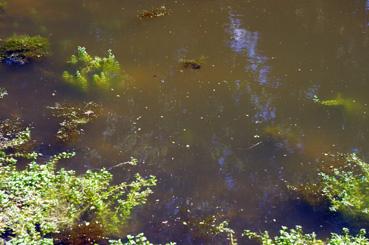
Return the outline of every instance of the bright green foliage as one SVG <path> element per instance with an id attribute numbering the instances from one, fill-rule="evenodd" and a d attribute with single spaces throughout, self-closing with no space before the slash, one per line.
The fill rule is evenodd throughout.
<path id="1" fill-rule="evenodd" d="M 78 176 L 74 171 L 56 170 L 56 165 L 58 161 L 72 157 L 74 153 L 62 153 L 53 157 L 44 164 L 37 163 L 39 154 L 35 153 L 7 155 L 5 151 L 10 148 L 23 144 L 29 137 L 29 129 L 23 133 L 19 133 L 15 138 L 1 145 L 0 152 L 0 234 L 10 229 L 14 235 L 11 244 L 51 244 L 49 239 L 44 239 L 45 235 L 58 232 L 65 228 L 69 228 L 83 216 L 90 217 L 88 221 L 94 221 L 99 223 L 107 233 L 116 232 L 129 218 L 134 207 L 145 204 L 148 196 L 152 193 L 150 188 L 156 184 L 156 178 L 152 176 L 146 179 L 137 174 L 132 182 L 111 186 L 112 175 L 107 170 L 93 171 L 87 171 L 84 175 Z M 15 165 L 18 158 L 24 156 L 31 161 L 24 170 L 18 170 Z"/>
<path id="2" fill-rule="evenodd" d="M 303 231 L 301 226 L 296 226 L 295 228 L 289 229 L 286 227 L 282 227 L 279 234 L 275 237 L 271 237 L 267 231 L 259 234 L 248 230 L 243 231 L 245 232 L 242 234 L 250 239 L 254 239 L 259 241 L 263 245 L 325 245 L 369 245 L 369 240 L 365 236 L 365 230 L 361 230 L 358 235 L 354 236 L 350 235 L 348 229 L 343 229 L 343 235 L 332 233 L 330 238 L 325 241 L 316 238 L 315 233 L 305 234 Z"/>
<path id="3" fill-rule="evenodd" d="M 125 242 L 120 241 L 122 240 L 110 240 L 109 243 L 111 245 L 154 245 L 143 235 L 145 234 L 141 233 L 135 236 L 129 235 L 127 237 L 127 241 Z M 166 245 L 174 245 L 177 243 L 169 242 L 171 243 L 166 243 Z"/>
<path id="4" fill-rule="evenodd" d="M 242 234 L 250 239 L 255 239 L 259 241 L 263 245 L 323 245 L 324 243 L 320 240 L 317 239 L 315 233 L 308 234 L 304 234 L 301 226 L 296 226 L 296 228 L 289 229 L 283 226 L 280 231 L 279 235 L 274 237 L 270 237 L 269 233 L 266 231 L 260 234 L 246 230 Z"/>
<path id="5" fill-rule="evenodd" d="M 343 167 L 333 169 L 333 171 L 329 173 L 320 173 L 322 180 L 322 191 L 324 196 L 330 201 L 331 205 L 330 209 L 334 211 L 338 211 L 349 217 L 359 218 L 360 219 L 369 220 L 369 165 L 361 160 L 354 154 L 351 154 L 346 157 L 347 161 L 347 165 Z"/>
<path id="6" fill-rule="evenodd" d="M 119 64 L 111 50 L 108 50 L 108 54 L 107 57 L 99 58 L 101 57 L 93 57 L 89 55 L 84 47 L 78 47 L 76 54 L 71 56 L 70 60 L 68 62 L 71 66 L 73 70 L 72 72 L 64 71 L 63 76 L 65 81 L 82 90 L 87 90 L 91 88 L 98 88 L 108 90 L 117 86 L 119 82 L 124 82 L 125 79 L 123 75 Z"/>
<path id="7" fill-rule="evenodd" d="M 37 60 L 49 54 L 49 43 L 47 39 L 43 37 L 39 36 L 17 35 L 12 36 L 4 40 L 0 40 L 0 61 L 5 62 L 9 64 L 25 64 L 33 60 Z"/>
<path id="8" fill-rule="evenodd" d="M 228 242 L 229 240 L 229 245 L 237 245 L 238 243 L 237 239 L 235 236 L 235 232 L 231 227 L 230 229 L 228 221 L 224 221 L 219 224 L 215 226 L 213 226 L 214 232 L 216 234 L 225 234 L 227 237 Z"/>
<path id="9" fill-rule="evenodd" d="M 369 244 L 369 240 L 366 237 L 366 231 L 363 229 L 362 228 L 357 236 L 353 236 L 349 234 L 349 230 L 346 228 L 343 229 L 343 233 L 344 234 L 340 235 L 333 233 L 332 232 L 331 237 L 329 240 L 328 245 L 367 245 Z"/>

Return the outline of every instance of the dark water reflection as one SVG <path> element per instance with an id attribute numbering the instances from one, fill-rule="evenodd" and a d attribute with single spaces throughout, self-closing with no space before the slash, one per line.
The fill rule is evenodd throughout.
<path id="1" fill-rule="evenodd" d="M 81 171 L 91 168 L 108 167 L 134 156 L 143 163 L 135 170 L 159 176 L 159 184 L 147 208 L 136 213 L 129 229 L 121 233 L 144 231 L 154 241 L 174 240 L 181 244 L 209 242 L 197 236 L 183 222 L 215 214 L 229 220 L 236 231 L 244 228 L 277 230 L 280 225 L 302 225 L 309 231 L 314 230 L 323 235 L 339 230 L 346 223 L 339 216 L 327 213 L 325 209 L 309 207 L 286 190 L 285 181 L 296 183 L 312 177 L 319 158 L 324 151 L 357 152 L 368 160 L 368 124 L 367 111 L 369 84 L 369 18 L 368 1 L 361 0 L 265 1 L 201 1 L 183 0 L 179 1 L 57 0 L 11 0 L 6 15 L 1 17 L 0 32 L 1 37 L 14 33 L 44 34 L 51 38 L 53 56 L 41 63 L 20 68 L 0 67 L 0 86 L 8 88 L 10 95 L 1 106 L 1 116 L 9 114 L 19 115 L 34 126 L 34 137 L 41 143 L 40 150 L 47 154 L 70 148 L 79 152 L 79 157 L 63 166 Z M 123 67 L 135 80 L 134 87 L 125 92 L 119 91 L 96 94 L 81 94 L 64 85 L 60 78 L 67 58 L 78 45 L 86 46 L 89 52 L 97 55 L 104 54 L 107 49 L 112 49 Z M 100 120 L 86 128 L 86 133 L 76 144 L 61 146 L 55 142 L 56 123 L 44 108 L 57 102 L 82 101 L 95 100 L 104 106 L 104 114 Z M 339 94 L 362 103 L 361 111 L 351 114 L 336 108 L 323 108 L 311 101 L 314 95 L 329 99 L 334 98 Z M 136 17 L 137 11 L 165 4 L 172 11 L 169 16 L 148 21 L 139 21 Z M 196 58 L 206 56 L 208 60 L 201 70 L 182 70 L 177 61 L 183 57 Z M 125 168 L 114 172 L 117 183 L 128 175 Z"/>

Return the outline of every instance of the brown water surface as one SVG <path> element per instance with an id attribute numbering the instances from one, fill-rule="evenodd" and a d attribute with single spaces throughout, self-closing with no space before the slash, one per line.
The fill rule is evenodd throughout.
<path id="1" fill-rule="evenodd" d="M 135 213 L 130 226 L 121 234 L 144 232 L 154 242 L 173 240 L 181 244 L 222 244 L 222 240 L 207 240 L 185 224 L 215 214 L 229 222 L 238 232 L 244 228 L 277 231 L 281 225 L 301 225 L 308 231 L 314 230 L 322 236 L 350 225 L 339 216 L 328 212 L 325 208 L 312 207 L 296 199 L 295 194 L 287 191 L 284 182 L 299 183 L 313 177 L 323 152 L 357 152 L 365 159 L 369 160 L 369 121 L 368 117 L 369 89 L 369 1 L 359 0 L 237 0 L 167 0 L 10 0 L 6 15 L 0 16 L 0 38 L 13 34 L 40 34 L 50 37 L 53 55 L 40 63 L 19 67 L 0 66 L 0 86 L 7 88 L 10 94 L 1 106 L 0 116 L 4 117 L 10 113 L 21 117 L 33 126 L 33 136 L 40 144 L 39 150 L 47 155 L 64 150 L 76 150 L 78 157 L 62 166 L 80 171 L 111 166 L 135 156 L 141 163 L 138 167 L 130 170 L 157 175 L 159 182 L 149 204 Z M 90 54 L 101 55 L 112 49 L 124 70 L 134 78 L 134 86 L 127 90 L 96 93 L 81 93 L 63 83 L 60 75 L 67 68 L 65 61 L 79 45 L 86 47 Z M 86 133 L 77 142 L 66 146 L 57 143 L 55 139 L 57 123 L 44 108 L 58 102 L 78 102 L 95 100 L 104 106 L 104 114 L 99 120 L 85 128 Z M 313 102 L 314 95 L 324 99 L 333 99 L 339 95 L 360 105 L 360 110 L 349 112 L 340 107 L 325 107 Z M 136 16 L 139 10 L 165 5 L 170 11 L 170 15 L 150 20 L 139 20 Z M 177 62 L 184 57 L 194 59 L 206 56 L 206 63 L 199 70 L 183 69 Z M 117 182 L 127 177 L 127 168 L 114 168 L 114 175 Z M 244 245 L 250 242 L 241 240 Z"/>

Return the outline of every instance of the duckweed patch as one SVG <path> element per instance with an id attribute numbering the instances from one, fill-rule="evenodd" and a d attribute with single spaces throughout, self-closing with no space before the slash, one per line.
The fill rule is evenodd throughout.
<path id="1" fill-rule="evenodd" d="M 60 127 L 57 132 L 57 137 L 59 141 L 66 142 L 75 141 L 78 137 L 84 133 L 83 126 L 96 119 L 100 115 L 102 110 L 101 106 L 93 102 L 88 102 L 79 107 L 57 104 L 52 107 L 47 107 L 51 112 L 53 116 L 61 121 L 59 124 Z"/>
<path id="2" fill-rule="evenodd" d="M 40 36 L 19 35 L 15 35 L 4 40 L 0 40 L 0 61 L 7 64 L 16 65 L 23 65 L 35 60 L 39 60 L 49 54 L 49 44 L 48 39 Z"/>
<path id="3" fill-rule="evenodd" d="M 112 89 L 118 86 L 124 86 L 124 83 L 127 82 L 127 75 L 122 72 L 120 65 L 111 50 L 108 50 L 108 53 L 106 57 L 93 57 L 87 53 L 86 48 L 82 47 L 78 47 L 76 54 L 72 55 L 68 62 L 71 68 L 71 71 L 64 71 L 63 75 L 63 79 L 68 83 L 77 88 L 83 91 L 86 91 L 90 89 L 95 88 L 106 90 Z"/>

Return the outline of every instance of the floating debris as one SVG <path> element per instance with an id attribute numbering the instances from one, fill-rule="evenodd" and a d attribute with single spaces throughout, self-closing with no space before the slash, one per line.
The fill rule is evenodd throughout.
<path id="1" fill-rule="evenodd" d="M 169 12 L 165 5 L 158 7 L 159 8 L 154 8 L 150 10 L 144 10 L 139 13 L 137 17 L 140 19 L 149 19 L 166 16 L 167 15 L 169 15 Z"/>
<path id="2" fill-rule="evenodd" d="M 24 65 L 34 60 L 38 60 L 48 55 L 49 53 L 49 43 L 47 39 L 43 37 L 39 36 L 17 35 L 12 36 L 4 40 L 0 40 L 0 61 L 7 64 L 14 65 Z"/>
<path id="3" fill-rule="evenodd" d="M 179 60 L 179 62 L 183 68 L 188 69 L 193 69 L 197 70 L 198 69 L 202 69 L 200 68 L 204 65 L 206 58 L 207 57 L 201 56 L 200 58 L 196 59 L 187 59 L 183 58 Z"/>
<path id="4" fill-rule="evenodd" d="M 57 104 L 53 107 L 46 107 L 51 110 L 52 115 L 56 118 L 63 121 L 59 123 L 60 127 L 57 133 L 57 137 L 60 141 L 64 142 L 73 141 L 77 139 L 79 135 L 83 134 L 84 131 L 81 127 L 97 118 L 101 113 L 101 106 L 93 102 L 88 102 L 81 107 L 77 107 Z"/>

